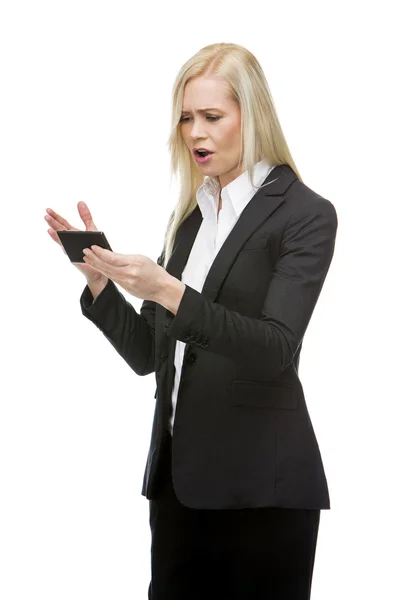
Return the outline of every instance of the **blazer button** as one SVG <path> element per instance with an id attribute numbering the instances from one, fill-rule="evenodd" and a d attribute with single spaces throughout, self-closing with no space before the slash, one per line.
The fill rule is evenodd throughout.
<path id="1" fill-rule="evenodd" d="M 186 332 L 182 334 L 182 337 L 185 342 L 189 340 L 191 336 L 187 333 Z"/>
<path id="2" fill-rule="evenodd" d="M 196 355 L 192 353 L 192 354 L 189 355 L 187 359 L 190 364 L 192 364 L 196 362 Z"/>

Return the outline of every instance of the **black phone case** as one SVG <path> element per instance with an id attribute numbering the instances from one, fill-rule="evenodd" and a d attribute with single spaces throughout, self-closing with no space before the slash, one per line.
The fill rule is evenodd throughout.
<path id="1" fill-rule="evenodd" d="M 88 248 L 92 245 L 96 245 L 105 249 L 112 250 L 103 231 L 91 231 L 57 230 L 57 233 L 62 244 L 71 262 L 76 263 L 81 263 L 86 264 L 83 258 L 83 249 Z"/>

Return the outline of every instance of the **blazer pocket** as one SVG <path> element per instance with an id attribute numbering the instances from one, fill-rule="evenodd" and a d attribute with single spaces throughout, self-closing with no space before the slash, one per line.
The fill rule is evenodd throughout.
<path id="1" fill-rule="evenodd" d="M 292 385 L 287 383 L 269 382 L 254 382 L 242 380 L 234 380 L 231 385 L 230 400 L 232 406 L 244 406 L 264 408 L 293 410 L 297 409 L 298 399 L 296 388 Z"/>
<path id="2" fill-rule="evenodd" d="M 269 238 L 270 237 L 253 237 L 244 244 L 241 248 L 239 252 L 256 251 L 262 251 L 266 249 L 268 244 Z"/>

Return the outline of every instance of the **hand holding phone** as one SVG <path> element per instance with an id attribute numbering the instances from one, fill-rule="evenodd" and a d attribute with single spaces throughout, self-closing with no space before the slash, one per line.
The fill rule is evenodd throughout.
<path id="1" fill-rule="evenodd" d="M 59 231 L 87 233 L 88 232 L 98 232 L 89 209 L 84 201 L 80 201 L 77 206 L 79 214 L 86 227 L 86 231 L 81 231 L 69 224 L 67 220 L 50 208 L 46 209 L 47 213 L 44 217 L 46 221 L 51 227 L 47 230 L 50 236 L 62 249 L 65 254 L 68 254 L 61 241 L 58 233 Z M 109 279 L 82 260 L 82 262 L 72 262 L 76 268 L 84 274 L 88 282 L 103 283 L 105 284 Z M 92 242 L 89 244 L 85 243 L 81 248 L 89 247 L 94 243 L 101 245 L 97 242 Z M 83 254 L 82 252 L 81 259 Z"/>

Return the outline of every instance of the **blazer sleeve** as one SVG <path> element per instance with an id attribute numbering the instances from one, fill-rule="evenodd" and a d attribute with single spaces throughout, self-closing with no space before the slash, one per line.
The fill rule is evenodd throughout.
<path id="1" fill-rule="evenodd" d="M 259 319 L 244 316 L 208 299 L 187 284 L 177 311 L 166 330 L 166 334 L 195 346 L 199 345 L 203 350 L 221 355 L 238 363 L 263 364 L 266 375 L 275 378 L 291 363 L 304 335 L 319 296 L 333 256 L 338 222 L 335 208 L 329 200 L 319 197 L 312 206 L 302 207 L 291 215 L 283 233 L 280 254 L 274 269 L 262 309 L 262 315 Z"/>
<path id="2" fill-rule="evenodd" d="M 93 296 L 87 284 L 80 297 L 80 304 L 83 315 L 96 325 L 116 350 L 133 370 L 137 374 L 143 376 L 155 371 L 155 315 L 156 303 L 149 300 L 144 300 L 141 306 L 139 314 L 118 289 L 113 281 L 109 279 L 107 284 L 93 303 Z M 161 260 L 161 255 L 157 260 L 158 265 Z"/>

